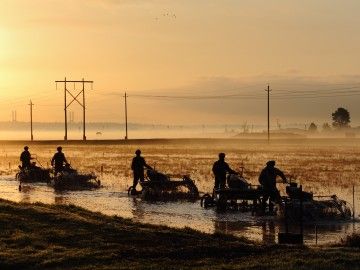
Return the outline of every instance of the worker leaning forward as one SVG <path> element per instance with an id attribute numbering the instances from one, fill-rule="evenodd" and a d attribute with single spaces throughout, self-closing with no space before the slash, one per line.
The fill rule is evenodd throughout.
<path id="1" fill-rule="evenodd" d="M 226 184 L 226 174 L 228 173 L 233 174 L 237 174 L 237 172 L 231 169 L 227 163 L 225 161 L 225 153 L 219 153 L 219 160 L 214 163 L 213 166 L 212 170 L 214 174 L 215 179 L 215 183 L 214 188 L 217 189 L 221 188 L 225 188 Z"/>
<path id="2" fill-rule="evenodd" d="M 281 198 L 280 193 L 276 186 L 276 176 L 280 176 L 285 184 L 287 181 L 286 177 L 282 171 L 275 167 L 275 162 L 276 161 L 272 160 L 266 163 L 266 167 L 262 170 L 259 177 L 259 181 L 263 189 L 264 194 L 262 204 L 262 209 L 264 214 L 266 212 L 265 211 L 268 199 L 270 199 L 269 202 L 269 213 L 273 213 L 273 210 L 274 206 L 273 202 L 277 203 L 281 203 Z"/>
<path id="3" fill-rule="evenodd" d="M 68 163 L 64 154 L 62 151 L 62 147 L 60 146 L 58 147 L 57 148 L 57 153 L 55 153 L 51 161 L 51 165 L 54 167 L 55 171 L 55 175 L 57 175 L 57 173 L 62 172 L 64 169 L 64 165 L 67 165 Z"/>
<path id="4" fill-rule="evenodd" d="M 144 168 L 146 168 L 152 170 L 153 170 L 151 166 L 147 165 L 146 161 L 145 160 L 141 155 L 141 150 L 137 149 L 135 153 L 136 155 L 133 159 L 132 161 L 131 168 L 132 169 L 134 178 L 133 179 L 133 188 L 135 191 L 139 180 L 142 182 L 144 181 Z"/>

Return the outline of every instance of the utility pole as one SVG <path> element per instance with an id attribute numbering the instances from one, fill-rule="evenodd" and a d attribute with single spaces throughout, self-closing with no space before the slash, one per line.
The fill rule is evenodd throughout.
<path id="1" fill-rule="evenodd" d="M 125 140 L 129 139 L 128 138 L 128 128 L 127 113 L 127 94 L 126 91 L 124 96 L 125 106 L 125 132 L 126 130 Z"/>
<path id="2" fill-rule="evenodd" d="M 67 123 L 67 84 L 66 86 L 67 82 L 66 78 L 65 76 L 64 83 L 64 115 L 65 131 L 64 140 L 67 141 L 67 134 L 68 130 Z"/>
<path id="3" fill-rule="evenodd" d="M 83 106 L 83 140 L 86 141 L 86 113 L 85 96 L 85 82 L 83 77 L 82 82 L 82 86 L 83 100 L 83 104 L 82 102 Z"/>
<path id="4" fill-rule="evenodd" d="M 85 81 L 84 79 L 80 80 L 67 80 L 65 76 L 65 78 L 63 81 L 55 81 L 56 85 L 58 84 L 56 83 L 64 83 L 64 113 L 65 131 L 64 140 L 66 141 L 68 137 L 67 135 L 68 131 L 67 120 L 67 110 L 70 105 L 75 101 L 83 108 L 83 139 L 85 142 L 86 138 L 86 114 L 85 93 L 85 84 L 93 84 L 93 81 Z M 74 91 L 75 89 L 75 85 L 76 83 L 80 83 L 82 84 L 82 88 L 76 95 L 71 92 L 71 91 L 67 89 L 67 83 L 73 83 L 74 85 Z M 71 97 L 71 101 L 69 103 L 67 100 L 67 95 L 68 93 Z M 79 99 L 79 97 L 82 93 L 82 103 Z"/>
<path id="5" fill-rule="evenodd" d="M 267 137 L 269 143 L 270 140 L 270 90 L 271 92 L 270 87 L 268 83 L 267 89 L 264 91 L 267 91 Z"/>
<path id="6" fill-rule="evenodd" d="M 31 136 L 31 140 L 32 142 L 34 138 L 33 137 L 33 108 L 34 104 L 33 104 L 31 99 L 29 104 L 28 104 L 30 107 L 30 122 Z"/>

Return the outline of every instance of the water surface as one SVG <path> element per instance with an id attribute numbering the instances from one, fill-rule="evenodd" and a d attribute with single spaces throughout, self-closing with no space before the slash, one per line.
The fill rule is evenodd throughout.
<path id="1" fill-rule="evenodd" d="M 186 201 L 170 202 L 146 202 L 137 197 L 129 197 L 124 186 L 114 184 L 110 179 L 103 179 L 103 187 L 97 190 L 56 192 L 52 188 L 43 183 L 29 184 L 23 184 L 21 192 L 18 189 L 19 181 L 15 181 L 13 176 L 0 176 L 0 183 L 1 197 L 7 199 L 19 202 L 40 202 L 54 204 L 73 204 L 83 207 L 92 211 L 96 211 L 110 215 L 115 215 L 146 223 L 164 225 L 181 228 L 188 227 L 208 233 L 220 232 L 232 234 L 238 236 L 243 236 L 256 241 L 270 243 L 275 243 L 277 240 L 277 233 L 285 230 L 282 222 L 276 217 L 254 217 L 250 213 L 232 212 L 220 213 L 213 209 L 205 209 L 200 207 L 199 201 L 193 202 Z M 318 236 L 317 244 L 327 244 L 337 242 L 347 234 L 359 229 L 359 223 L 346 222 L 342 223 L 335 223 L 329 223 L 317 224 Z M 316 243 L 314 225 L 305 226 L 305 242 L 312 245 Z M 291 228 L 292 231 L 298 232 L 299 228 Z"/>

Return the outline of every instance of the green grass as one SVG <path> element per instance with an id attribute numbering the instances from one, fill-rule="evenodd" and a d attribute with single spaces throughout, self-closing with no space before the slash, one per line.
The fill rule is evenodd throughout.
<path id="1" fill-rule="evenodd" d="M 357 245 L 349 247 L 345 246 L 315 248 L 282 246 L 276 245 L 266 246 L 253 243 L 245 239 L 219 234 L 209 235 L 189 229 L 174 229 L 162 226 L 139 224 L 123 218 L 106 216 L 99 213 L 94 213 L 78 207 L 40 204 L 22 204 L 0 200 L 0 269 L 185 269 L 189 268 L 208 269 L 360 269 L 360 250 Z"/>

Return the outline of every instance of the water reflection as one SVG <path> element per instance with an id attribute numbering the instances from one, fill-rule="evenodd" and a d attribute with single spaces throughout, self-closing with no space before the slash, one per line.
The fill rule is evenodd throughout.
<path id="1" fill-rule="evenodd" d="M 267 243 L 273 244 L 276 243 L 276 234 L 275 225 L 273 221 L 269 221 L 267 222 L 263 222 L 262 227 L 262 242 Z"/>
<path id="2" fill-rule="evenodd" d="M 182 228 L 186 226 L 194 229 L 209 233 L 218 232 L 230 234 L 241 237 L 245 237 L 256 241 L 268 243 L 276 243 L 278 232 L 284 231 L 283 224 L 275 217 L 254 217 L 249 213 L 233 212 L 221 213 L 214 210 L 216 209 L 204 209 L 200 207 L 199 202 L 170 202 L 166 203 L 162 202 L 153 203 L 145 202 L 138 198 L 129 197 L 121 185 L 114 185 L 113 181 L 107 184 L 104 180 L 104 188 L 99 190 L 89 191 L 56 192 L 45 184 L 24 184 L 20 193 L 18 189 L 18 182 L 14 180 L 12 176 L 0 176 L 0 182 L 1 198 L 27 203 L 38 202 L 61 204 L 74 204 L 88 209 L 92 211 L 98 211 L 110 215 L 116 215 L 127 218 L 131 218 L 135 221 L 141 222 Z M 337 242 L 341 237 L 360 229 L 359 223 L 317 223 L 318 243 L 320 244 Z M 304 226 L 305 238 L 306 244 L 315 244 L 316 240 L 315 229 L 315 225 Z M 300 229 L 297 227 L 291 227 L 290 230 L 296 232 Z"/>
<path id="3" fill-rule="evenodd" d="M 138 198 L 129 198 L 129 200 L 132 204 L 131 211 L 134 219 L 138 220 L 139 221 L 144 220 L 145 214 L 145 210 L 142 203 L 141 202 Z"/>
<path id="4" fill-rule="evenodd" d="M 33 188 L 34 187 L 25 185 L 23 186 L 22 187 L 20 194 L 19 192 L 20 196 L 20 202 L 25 203 L 30 203 L 31 201 L 31 193 L 33 189 Z"/>
<path id="5" fill-rule="evenodd" d="M 67 196 L 66 198 L 63 194 L 55 193 L 54 191 L 54 203 L 57 204 L 68 204 L 69 202 L 67 198 Z"/>

